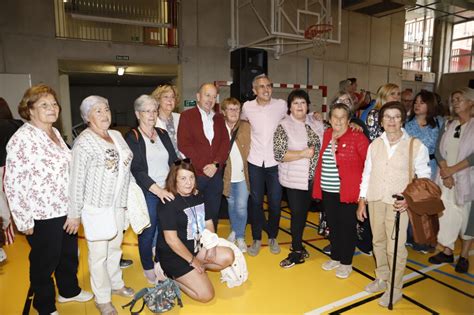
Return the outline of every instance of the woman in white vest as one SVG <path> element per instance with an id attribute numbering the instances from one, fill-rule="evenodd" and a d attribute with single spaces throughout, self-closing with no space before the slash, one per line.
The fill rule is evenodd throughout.
<path id="1" fill-rule="evenodd" d="M 289 205 L 292 213 L 291 218 L 292 246 L 288 257 L 280 262 L 281 268 L 289 268 L 305 262 L 309 255 L 302 245 L 302 238 L 308 212 L 311 202 L 312 182 L 319 155 L 324 128 L 323 122 L 314 119 L 312 115 L 308 115 L 310 102 L 308 94 L 303 90 L 292 90 L 288 97 L 288 115 L 279 124 L 274 134 L 273 141 L 273 148 L 275 160 L 279 162 L 278 172 L 280 184 L 286 188 Z"/>
<path id="2" fill-rule="evenodd" d="M 454 271 L 465 274 L 469 268 L 469 252 L 474 234 L 474 221 L 472 205 L 474 198 L 474 119 L 472 115 L 474 104 L 474 89 L 463 88 L 451 93 L 451 100 L 455 118 L 446 122 L 445 128 L 441 130 L 439 145 L 436 152 L 436 156 L 440 169 L 440 175 L 437 179 L 442 191 L 442 199 L 446 208 L 440 218 L 440 229 L 438 235 L 438 243 L 444 250 L 429 258 L 429 261 L 434 264 L 449 263 L 454 263 L 453 251 L 458 235 L 462 240 L 462 250 Z"/>
<path id="3" fill-rule="evenodd" d="M 133 155 L 119 131 L 109 129 L 112 121 L 110 109 L 107 99 L 94 95 L 86 98 L 82 101 L 80 108 L 81 116 L 88 127 L 76 139 L 72 152 L 70 191 L 70 202 L 71 212 L 81 217 L 89 252 L 88 258 L 92 289 L 95 295 L 96 306 L 102 315 L 111 315 L 118 314 L 111 302 L 111 294 L 129 297 L 134 296 L 134 290 L 125 286 L 119 264 L 122 253 L 121 247 L 127 202 L 130 177 L 130 168 Z"/>
<path id="4" fill-rule="evenodd" d="M 403 276 L 407 258 L 406 242 L 408 225 L 407 204 L 405 200 L 395 201 L 393 195 L 400 195 L 409 183 L 409 176 L 408 163 L 410 138 L 402 126 L 406 118 L 406 109 L 399 101 L 385 103 L 381 108 L 379 114 L 379 122 L 384 131 L 380 137 L 376 139 L 370 144 L 366 158 L 360 191 L 357 218 L 362 221 L 367 218 L 366 203 L 369 204 L 370 223 L 373 235 L 373 250 L 376 261 L 376 279 L 365 287 L 366 292 L 373 293 L 390 288 L 391 278 L 391 272 L 394 267 L 396 272 L 394 284 L 393 305 L 402 298 Z M 429 158 L 428 149 L 416 138 L 414 144 L 414 172 L 418 178 L 430 178 L 431 170 L 429 166 Z M 400 232 L 398 242 L 398 250 L 396 266 L 392 266 L 395 241 L 390 237 L 394 229 L 395 211 L 401 212 L 400 219 Z M 379 301 L 379 306 L 388 307 L 390 290 L 386 290 Z"/>

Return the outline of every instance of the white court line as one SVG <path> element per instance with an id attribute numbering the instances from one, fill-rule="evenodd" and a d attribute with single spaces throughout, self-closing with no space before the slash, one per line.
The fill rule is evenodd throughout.
<path id="1" fill-rule="evenodd" d="M 329 311 L 349 303 L 367 296 L 371 295 L 373 293 L 368 293 L 364 291 L 352 295 L 326 305 L 308 312 L 304 315 L 318 315 Z M 443 264 L 429 266 L 422 269 L 417 272 L 413 272 L 404 276 L 403 278 L 403 282 L 406 282 L 418 276 L 423 276 L 419 272 L 425 273 L 433 270 L 438 269 L 446 265 L 448 263 L 441 263 Z M 474 253 L 474 249 L 469 252 L 470 257 Z M 455 262 L 459 256 L 455 256 Z"/>

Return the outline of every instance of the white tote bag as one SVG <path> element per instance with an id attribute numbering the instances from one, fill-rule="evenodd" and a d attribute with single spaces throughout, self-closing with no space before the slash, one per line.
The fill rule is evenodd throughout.
<path id="1" fill-rule="evenodd" d="M 110 207 L 100 208 L 88 205 L 85 205 L 82 214 L 82 222 L 84 229 L 85 236 L 88 241 L 101 241 L 110 240 L 114 238 L 118 233 L 115 214 L 115 207 Z"/>
<path id="2" fill-rule="evenodd" d="M 128 194 L 128 199 L 126 215 L 127 215 L 131 226 L 133 230 L 137 234 L 142 234 L 143 230 L 151 226 L 150 219 L 146 202 L 142 189 L 133 180 L 130 183 Z"/>

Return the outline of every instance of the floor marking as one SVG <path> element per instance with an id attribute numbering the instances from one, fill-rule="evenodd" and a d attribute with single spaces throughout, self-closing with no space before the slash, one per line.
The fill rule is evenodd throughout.
<path id="1" fill-rule="evenodd" d="M 324 306 L 311 311 L 304 314 L 309 315 L 316 315 L 321 314 L 328 311 L 356 300 L 366 296 L 372 295 L 364 291 L 358 293 L 331 303 Z M 415 272 L 408 274 L 403 277 L 403 283 L 419 276 L 427 276 L 425 275 L 420 275 L 420 273 L 424 273 L 438 269 L 447 264 L 442 264 L 436 265 L 429 266 Z"/>
<path id="2" fill-rule="evenodd" d="M 440 270 L 433 270 L 436 272 L 452 278 L 457 280 L 462 281 L 471 285 L 474 285 L 474 281 L 470 281 L 468 280 L 453 274 Z M 427 267 L 427 265 L 425 265 L 416 261 L 409 259 L 406 261 L 421 267 Z M 471 274 L 465 274 L 469 276 Z M 452 264 L 451 264 L 449 265 L 454 265 Z M 444 265 L 446 265 L 445 263 Z M 472 275 L 471 276 L 472 278 Z"/>

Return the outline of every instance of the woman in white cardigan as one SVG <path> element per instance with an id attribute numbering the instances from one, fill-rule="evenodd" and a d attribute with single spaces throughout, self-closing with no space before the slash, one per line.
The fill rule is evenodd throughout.
<path id="1" fill-rule="evenodd" d="M 182 157 L 183 155 L 179 153 L 177 143 L 177 133 L 180 116 L 179 113 L 174 112 L 176 105 L 178 101 L 178 96 L 176 86 L 172 85 L 165 84 L 160 86 L 153 91 L 151 96 L 158 102 L 158 118 L 155 126 L 166 130 L 172 142 L 178 157 Z"/>
<path id="2" fill-rule="evenodd" d="M 99 96 L 89 96 L 83 100 L 80 109 L 83 120 L 88 124 L 88 128 L 81 133 L 74 143 L 71 170 L 70 191 L 71 211 L 82 218 L 89 251 L 88 261 L 91 278 L 91 286 L 95 296 L 96 306 L 102 314 L 113 315 L 118 313 L 111 302 L 111 294 L 129 297 L 134 296 L 134 290 L 125 286 L 119 264 L 122 252 L 121 247 L 123 236 L 123 230 L 130 178 L 130 167 L 133 155 L 124 139 L 118 131 L 110 130 L 111 115 L 107 99 Z M 106 236 L 94 234 L 94 228 L 101 232 L 107 230 L 116 231 Z M 102 214 L 108 210 L 111 215 L 98 218 L 98 213 Z M 93 210 L 96 214 L 91 220 L 91 214 Z"/>

